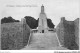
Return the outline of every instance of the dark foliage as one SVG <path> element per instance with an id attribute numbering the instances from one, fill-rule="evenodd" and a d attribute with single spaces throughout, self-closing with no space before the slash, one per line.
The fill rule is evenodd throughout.
<path id="1" fill-rule="evenodd" d="M 48 18 L 47 21 L 48 27 L 50 28 L 54 28 L 55 26 L 52 22 L 52 20 Z M 37 27 L 38 25 L 39 17 L 37 20 Z"/>
<path id="2" fill-rule="evenodd" d="M 17 22 L 19 22 L 19 20 L 17 20 L 13 19 L 10 15 L 9 17 L 5 17 L 1 19 L 1 24 L 6 23 Z"/>
<path id="3" fill-rule="evenodd" d="M 51 19 L 47 19 L 47 23 L 49 28 L 54 28 L 55 26 L 52 22 L 52 20 Z"/>
<path id="4" fill-rule="evenodd" d="M 39 17 L 37 20 L 34 18 L 30 16 L 25 16 L 24 19 L 25 17 L 26 21 L 30 28 L 34 29 L 38 27 L 38 25 Z M 5 23 L 18 22 L 20 21 L 18 20 L 13 19 L 10 15 L 9 17 L 5 17 L 1 19 L 1 24 Z M 54 28 L 55 25 L 53 24 L 51 19 L 47 19 L 47 23 L 49 28 Z"/>
<path id="5" fill-rule="evenodd" d="M 23 17 L 25 18 L 27 23 L 29 26 L 29 27 L 33 29 L 37 27 L 37 24 L 36 19 L 32 18 L 34 17 L 28 16 Z"/>
<path id="6" fill-rule="evenodd" d="M 30 16 L 25 16 L 24 19 L 25 17 L 26 21 L 30 28 L 34 29 L 38 27 L 38 25 L 39 17 L 37 20 Z M 55 25 L 53 24 L 51 19 L 47 19 L 47 23 L 49 28 L 54 28 Z"/>

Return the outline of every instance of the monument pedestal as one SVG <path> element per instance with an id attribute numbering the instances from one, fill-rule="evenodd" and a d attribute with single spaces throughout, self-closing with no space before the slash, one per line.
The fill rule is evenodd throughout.
<path id="1" fill-rule="evenodd" d="M 47 33 L 48 31 L 48 29 L 46 28 L 44 29 L 38 29 L 38 32 L 41 33 Z"/>

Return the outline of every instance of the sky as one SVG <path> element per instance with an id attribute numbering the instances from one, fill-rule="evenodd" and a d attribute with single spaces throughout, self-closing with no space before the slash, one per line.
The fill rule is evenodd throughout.
<path id="1" fill-rule="evenodd" d="M 80 18 L 79 11 L 79 9 L 80 5 L 79 7 L 80 0 L 0 0 L 0 16 L 1 18 L 0 19 L 5 17 L 12 16 L 14 19 L 21 20 L 21 18 L 24 18 L 26 16 L 31 16 L 35 18 L 36 19 L 40 18 L 39 17 L 39 15 L 41 10 L 41 6 L 43 3 L 45 10 L 45 12 L 47 16 L 48 19 L 49 17 L 56 26 L 59 24 L 61 17 L 65 17 L 66 20 L 72 21 L 76 19 L 76 18 Z"/>

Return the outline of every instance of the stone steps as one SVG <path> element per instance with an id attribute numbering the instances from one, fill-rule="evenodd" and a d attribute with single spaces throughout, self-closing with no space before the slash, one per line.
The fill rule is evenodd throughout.
<path id="1" fill-rule="evenodd" d="M 59 47 L 59 44 L 56 33 L 34 33 L 31 38 L 30 41 L 29 45 L 24 48 L 23 50 L 26 49 L 37 49 L 42 50 L 49 49 L 55 47 L 53 48 L 58 47 Z"/>
<path id="2" fill-rule="evenodd" d="M 52 47 L 59 46 L 58 40 L 56 36 L 56 33 L 50 33 L 40 34 L 36 33 L 38 34 L 33 34 L 30 44 L 32 46 L 37 46 L 35 45 L 40 46 L 50 47 L 51 45 L 51 47 L 54 46 Z"/>

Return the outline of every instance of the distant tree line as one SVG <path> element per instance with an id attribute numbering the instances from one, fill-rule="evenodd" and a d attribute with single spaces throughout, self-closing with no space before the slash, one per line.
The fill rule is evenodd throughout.
<path id="1" fill-rule="evenodd" d="M 19 22 L 19 20 L 17 20 L 13 19 L 10 15 L 9 17 L 5 17 L 1 19 L 1 24 L 6 23 L 17 22 Z"/>
<path id="2" fill-rule="evenodd" d="M 28 16 L 23 17 L 26 19 L 26 23 L 28 24 L 30 28 L 34 29 L 38 27 L 39 18 L 36 20 L 34 17 Z M 5 17 L 1 19 L 1 24 L 6 23 L 17 22 L 21 22 L 18 20 L 13 19 L 10 15 L 9 17 Z M 52 23 L 52 20 L 48 18 L 47 21 L 47 23 L 49 28 L 54 28 L 55 25 Z"/>
<path id="3" fill-rule="evenodd" d="M 28 16 L 23 17 L 27 20 L 26 21 L 30 28 L 34 29 L 38 27 L 39 17 L 36 21 L 36 19 L 33 18 L 35 17 Z M 48 18 L 47 21 L 48 27 L 50 28 L 54 28 L 55 26 L 52 22 L 52 20 Z"/>

